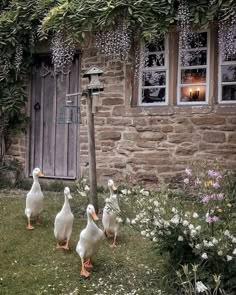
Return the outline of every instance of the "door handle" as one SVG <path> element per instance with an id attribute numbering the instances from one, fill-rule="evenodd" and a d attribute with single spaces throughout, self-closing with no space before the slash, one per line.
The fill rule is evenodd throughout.
<path id="1" fill-rule="evenodd" d="M 41 108 L 40 103 L 38 101 L 34 106 L 34 110 L 37 111 L 39 111 Z"/>

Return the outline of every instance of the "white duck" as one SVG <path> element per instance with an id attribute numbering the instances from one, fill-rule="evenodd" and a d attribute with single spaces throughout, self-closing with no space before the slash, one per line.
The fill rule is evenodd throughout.
<path id="1" fill-rule="evenodd" d="M 71 196 L 69 187 L 65 187 L 64 191 L 65 201 L 63 206 L 60 212 L 56 215 L 54 225 L 54 234 L 57 241 L 57 248 L 63 248 L 68 250 L 69 248 L 69 241 L 71 236 L 74 218 L 74 215 L 72 214 L 69 202 L 69 199 L 72 199 L 72 196 Z M 66 241 L 66 245 L 61 245 L 61 244 Z"/>
<path id="2" fill-rule="evenodd" d="M 112 245 L 111 243 L 110 247 L 116 247 L 116 241 L 119 228 L 119 224 L 117 221 L 117 215 L 120 210 L 117 198 L 117 195 L 113 192 L 118 188 L 116 188 L 112 179 L 111 179 L 109 180 L 108 181 L 108 187 L 110 191 L 110 197 L 106 199 L 106 203 L 103 212 L 102 221 L 104 229 L 104 232 L 107 237 L 110 235 L 114 235 L 114 239 Z"/>
<path id="3" fill-rule="evenodd" d="M 80 238 L 76 248 L 76 252 L 80 255 L 82 267 L 81 271 L 81 275 L 88 277 L 90 273 L 84 268 L 87 267 L 92 267 L 91 261 L 91 257 L 95 254 L 96 254 L 99 249 L 100 245 L 104 238 L 104 234 L 102 230 L 98 228 L 94 221 L 94 220 L 98 220 L 98 218 L 95 212 L 94 206 L 90 204 L 87 207 L 87 224 L 86 228 L 82 230 L 80 234 Z"/>
<path id="4" fill-rule="evenodd" d="M 33 171 L 33 183 L 31 189 L 28 193 L 26 198 L 26 202 L 25 215 L 27 216 L 28 222 L 27 229 L 31 230 L 35 228 L 30 224 L 30 218 L 32 217 L 36 217 L 36 224 L 39 224 L 39 215 L 40 213 L 43 209 L 43 202 L 44 196 L 41 189 L 39 182 L 39 176 L 44 176 L 40 169 L 36 167 Z"/>

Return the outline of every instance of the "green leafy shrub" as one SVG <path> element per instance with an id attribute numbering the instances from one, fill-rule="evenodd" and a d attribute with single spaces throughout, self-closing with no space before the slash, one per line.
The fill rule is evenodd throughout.
<path id="1" fill-rule="evenodd" d="M 221 284 L 226 291 L 231 292 L 235 292 L 236 270 L 236 240 L 235 203 L 235 195 L 233 195 L 234 189 L 231 185 L 233 181 L 228 174 L 224 177 L 223 173 L 212 169 L 203 170 L 199 169 L 194 170 L 187 168 L 183 177 L 183 182 L 182 193 L 177 192 L 177 196 L 174 191 L 149 191 L 141 188 L 123 189 L 120 193 L 120 202 L 123 210 L 122 215 L 124 220 L 139 231 L 143 237 L 150 239 L 155 243 L 155 248 L 164 255 L 168 254 L 172 265 L 177 270 L 181 264 L 195 263 L 202 266 L 202 270 L 200 278 L 209 285 L 213 285 L 213 273 L 221 274 Z M 130 207 L 135 214 L 135 218 L 130 211 Z M 184 198 L 180 199 L 180 195 L 184 195 Z"/>

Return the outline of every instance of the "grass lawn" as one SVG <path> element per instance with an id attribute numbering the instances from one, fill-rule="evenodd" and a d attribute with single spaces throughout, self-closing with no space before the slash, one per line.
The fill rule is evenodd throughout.
<path id="1" fill-rule="evenodd" d="M 163 280 L 163 260 L 154 253 L 151 243 L 146 240 L 127 226 L 122 226 L 118 240 L 118 247 L 114 249 L 109 248 L 110 241 L 106 240 L 93 260 L 94 267 L 91 271 L 90 277 L 86 279 L 80 276 L 81 263 L 79 257 L 75 250 L 81 229 L 85 228 L 86 220 L 85 211 L 86 205 L 76 193 L 70 203 L 75 217 L 73 231 L 70 246 L 70 250 L 56 249 L 56 243 L 53 233 L 53 225 L 55 216 L 60 209 L 64 201 L 63 193 L 44 192 L 44 210 L 41 216 L 41 225 L 35 226 L 34 230 L 30 231 L 26 230 L 26 217 L 24 213 L 26 192 L 18 190 L 11 191 L 7 190 L 0 190 L 0 235 L 1 239 L 0 248 L 0 294 L 25 295 L 54 294 L 58 295 L 71 294 L 84 295 L 88 294 L 99 295 L 121 295 L 136 294 L 145 295 L 160 294 L 158 290 Z"/>

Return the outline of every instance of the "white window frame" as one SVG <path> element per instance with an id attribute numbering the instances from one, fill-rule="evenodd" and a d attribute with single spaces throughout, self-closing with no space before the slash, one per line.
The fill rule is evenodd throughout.
<path id="1" fill-rule="evenodd" d="M 222 100 L 222 86 L 225 85 L 236 85 L 236 81 L 234 82 L 222 82 L 222 66 L 233 65 L 235 65 L 236 67 L 236 60 L 234 61 L 224 61 L 222 60 L 222 56 L 220 50 L 219 51 L 219 58 L 218 75 L 218 100 L 219 104 L 236 104 L 236 100 L 227 100 L 229 101 Z"/>
<path id="2" fill-rule="evenodd" d="M 200 31 L 196 31 L 196 33 L 202 33 L 206 32 L 207 34 L 207 47 L 196 48 L 190 49 L 187 51 L 192 51 L 207 50 L 207 63 L 206 65 L 188 66 L 181 66 L 181 61 L 180 54 L 178 54 L 178 67 L 177 88 L 177 105 L 204 105 L 208 104 L 209 100 L 209 76 L 210 70 L 209 72 L 210 62 L 210 30 L 202 30 Z M 191 86 L 194 87 L 201 86 L 205 86 L 206 88 L 206 100 L 204 101 L 194 101 L 184 102 L 180 100 L 181 98 L 181 87 L 187 87 L 191 88 Z M 182 84 L 181 81 L 181 70 L 188 69 L 203 69 L 205 68 L 206 70 L 206 82 L 204 83 L 194 83 Z"/>
<path id="3" fill-rule="evenodd" d="M 156 67 L 148 68 L 143 67 L 143 65 L 142 58 L 143 60 L 142 52 L 144 49 L 145 44 L 143 41 L 141 44 L 140 57 L 139 74 L 138 83 L 139 87 L 138 92 L 138 105 L 141 106 L 151 106 L 149 107 L 156 106 L 165 106 L 169 104 L 169 37 L 167 34 L 165 37 L 165 51 L 150 52 L 150 54 L 160 53 L 164 53 L 165 65 L 165 66 Z M 166 73 L 166 82 L 165 86 L 159 85 L 161 86 L 142 86 L 143 72 L 151 72 L 153 71 L 165 71 Z M 166 88 L 165 95 L 165 102 L 161 102 L 145 103 L 142 102 L 142 89 L 146 89 L 157 88 Z"/>

